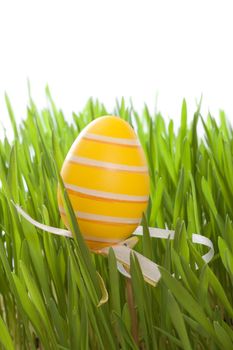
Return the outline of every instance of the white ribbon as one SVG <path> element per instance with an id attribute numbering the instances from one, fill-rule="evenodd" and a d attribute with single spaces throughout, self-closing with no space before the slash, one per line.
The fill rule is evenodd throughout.
<path id="1" fill-rule="evenodd" d="M 192 234 L 192 242 L 195 244 L 200 244 L 210 248 L 208 252 L 204 255 L 203 254 L 202 258 L 206 263 L 209 263 L 212 259 L 214 255 L 214 249 L 212 241 L 208 238 L 199 234 Z M 165 239 L 169 239 L 173 240 L 175 235 L 175 231 L 166 229 L 155 228 L 149 227 L 149 229 L 150 237 L 154 238 Z M 142 236 L 143 234 L 143 227 L 139 226 L 135 231 L 133 234 L 138 236 Z"/>
<path id="2" fill-rule="evenodd" d="M 132 238 L 112 246 L 117 260 L 117 265 L 119 272 L 128 278 L 130 278 L 130 274 L 126 271 L 124 266 L 129 267 L 130 265 L 130 257 L 132 250 L 130 247 L 130 242 L 133 242 L 133 246 L 136 242 L 136 236 L 134 241 Z M 144 277 L 146 281 L 155 286 L 159 280 L 161 276 L 159 269 L 157 264 L 140 254 L 136 252 L 134 252 L 138 259 Z M 69 230 L 57 228 L 40 223 L 27 214 L 20 206 L 11 201 L 19 213 L 28 221 L 36 227 L 44 231 L 52 233 L 58 235 L 67 237 L 72 238 L 72 234 Z M 210 239 L 199 234 L 192 234 L 192 242 L 195 244 L 200 244 L 205 246 L 209 248 L 208 252 L 201 257 L 206 263 L 210 262 L 214 255 L 214 249 L 212 241 Z M 167 239 L 173 240 L 175 235 L 175 231 L 166 229 L 155 228 L 149 227 L 149 233 L 152 238 Z M 139 226 L 133 233 L 133 235 L 138 236 L 143 236 L 143 227 Z M 107 255 L 109 250 L 109 247 L 100 250 L 99 253 Z M 197 264 L 195 268 L 198 268 Z M 126 243 L 129 242 L 129 245 Z"/>
<path id="3" fill-rule="evenodd" d="M 65 229 L 63 229 L 57 228 L 40 223 L 27 214 L 20 206 L 11 201 L 17 210 L 20 215 L 22 216 L 29 222 L 36 227 L 44 231 L 55 234 L 56 235 L 64 236 L 72 238 L 72 233 L 69 231 Z"/>

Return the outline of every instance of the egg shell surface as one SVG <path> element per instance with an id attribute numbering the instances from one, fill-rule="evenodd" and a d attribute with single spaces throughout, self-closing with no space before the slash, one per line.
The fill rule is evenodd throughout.
<path id="1" fill-rule="evenodd" d="M 113 116 L 104 116 L 96 119 L 86 126 L 73 143 L 66 157 L 61 170 L 61 175 L 77 219 L 80 230 L 91 250 L 99 250 L 104 247 L 116 244 L 128 238 L 140 223 L 143 213 L 146 209 L 149 197 L 149 178 L 147 164 L 145 156 L 136 134 L 131 126 L 125 121 L 119 117 Z M 65 213 L 60 191 L 58 187 L 58 198 L 59 210 L 64 223 L 68 228 L 68 221 Z"/>

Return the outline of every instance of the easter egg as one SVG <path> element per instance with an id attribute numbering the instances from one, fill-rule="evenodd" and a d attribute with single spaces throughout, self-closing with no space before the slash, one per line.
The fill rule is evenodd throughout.
<path id="1" fill-rule="evenodd" d="M 73 143 L 66 157 L 61 170 L 61 175 L 77 219 L 80 230 L 90 249 L 97 250 L 120 242 L 128 238 L 139 225 L 149 199 L 149 178 L 147 164 L 145 156 L 136 134 L 132 127 L 124 120 L 115 116 L 104 116 L 96 119 L 86 126 Z M 58 191 L 58 198 L 59 210 L 64 223 L 68 228 L 68 224 L 59 188 Z"/>

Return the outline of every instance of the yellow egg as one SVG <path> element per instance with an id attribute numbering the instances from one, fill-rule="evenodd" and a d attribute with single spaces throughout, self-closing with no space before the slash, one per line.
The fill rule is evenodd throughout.
<path id="1" fill-rule="evenodd" d="M 149 196 L 149 181 L 148 170 L 145 156 L 136 134 L 131 126 L 126 122 L 120 118 L 115 116 L 105 116 L 96 119 L 92 122 L 82 131 L 73 144 L 67 155 L 61 170 L 61 174 L 77 219 L 80 230 L 88 245 L 93 250 L 98 250 L 104 247 L 115 244 L 128 238 L 140 223 L 142 215 L 146 208 Z M 66 226 L 68 225 L 61 196 L 58 188 L 58 200 L 60 213 Z"/>

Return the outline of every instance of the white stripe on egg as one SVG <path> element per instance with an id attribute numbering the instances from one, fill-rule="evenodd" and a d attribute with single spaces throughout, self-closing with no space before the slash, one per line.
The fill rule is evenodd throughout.
<path id="1" fill-rule="evenodd" d="M 82 138 L 92 140 L 101 141 L 114 144 L 118 144 L 132 146 L 140 146 L 140 144 L 138 140 L 136 139 L 130 139 L 114 137 L 89 133 L 86 133 L 84 137 Z"/>
<path id="2" fill-rule="evenodd" d="M 86 219 L 92 221 L 96 221 L 108 223 L 131 224 L 139 224 L 141 220 L 141 216 L 140 218 L 134 218 L 116 217 L 103 215 L 99 215 L 85 212 L 75 211 L 74 211 L 77 218 L 80 219 Z M 63 207 L 59 207 L 60 212 L 65 215 L 65 211 Z"/>
<path id="3" fill-rule="evenodd" d="M 131 195 L 108 192 L 90 189 L 78 186 L 71 184 L 65 183 L 65 185 L 66 189 L 71 190 L 77 193 L 84 194 L 93 197 L 97 197 L 106 199 L 122 201 L 135 202 L 144 202 L 148 201 L 149 197 L 148 195 L 144 196 Z"/>
<path id="4" fill-rule="evenodd" d="M 101 161 L 88 158 L 70 155 L 67 157 L 66 161 L 70 161 L 78 164 L 90 166 L 105 168 L 115 170 L 125 171 L 134 172 L 140 172 L 145 173 L 143 172 L 148 172 L 148 170 L 147 166 L 129 166 L 127 165 L 114 163 Z"/>

